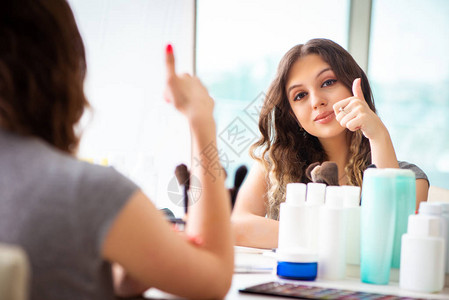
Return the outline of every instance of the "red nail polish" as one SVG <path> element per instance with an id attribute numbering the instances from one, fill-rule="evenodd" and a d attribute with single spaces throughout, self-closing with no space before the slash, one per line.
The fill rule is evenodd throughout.
<path id="1" fill-rule="evenodd" d="M 172 45 L 170 44 L 169 43 L 166 47 L 166 53 L 172 53 L 173 51 Z"/>

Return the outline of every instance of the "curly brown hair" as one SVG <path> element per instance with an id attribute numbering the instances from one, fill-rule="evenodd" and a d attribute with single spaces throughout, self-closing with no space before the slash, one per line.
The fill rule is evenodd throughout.
<path id="1" fill-rule="evenodd" d="M 60 150 L 73 154 L 77 148 L 79 140 L 74 127 L 80 119 L 85 109 L 89 105 L 84 94 L 83 88 L 86 71 L 86 63 L 84 46 L 72 12 L 67 2 L 63 0 L 15 0 L 13 1 L 2 1 L 0 5 L 0 127 L 18 134 L 36 136 L 41 138 Z"/>
<path id="2" fill-rule="evenodd" d="M 287 98 L 286 87 L 289 71 L 298 59 L 310 54 L 318 54 L 330 66 L 338 80 L 351 91 L 353 81 L 357 78 L 361 78 L 361 85 L 364 97 L 370 108 L 376 112 L 370 86 L 366 75 L 349 53 L 341 46 L 328 39 L 312 39 L 306 43 L 297 45 L 290 49 L 280 61 L 276 76 L 269 88 L 262 108 L 259 120 L 259 129 L 262 136 L 251 148 L 250 153 L 252 157 L 263 164 L 268 174 L 267 180 L 269 188 L 267 195 L 267 217 L 278 220 L 279 214 L 279 204 L 285 200 L 286 185 L 291 182 L 310 182 L 305 173 L 307 166 L 315 162 L 325 162 L 328 158 L 317 137 L 310 135 L 301 127 L 294 114 Z M 350 158 L 345 170 L 348 177 L 349 184 L 361 186 L 363 172 L 371 162 L 371 152 L 369 142 L 360 131 L 353 132 L 347 131 Z"/>

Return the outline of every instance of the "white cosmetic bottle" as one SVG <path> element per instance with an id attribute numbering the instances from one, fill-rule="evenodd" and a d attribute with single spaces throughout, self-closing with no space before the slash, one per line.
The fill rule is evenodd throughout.
<path id="1" fill-rule="evenodd" d="M 402 236 L 402 243 L 400 267 L 400 277 L 399 284 L 401 288 L 414 291 L 429 293 L 441 291 L 444 287 L 445 249 L 444 240 L 441 236 L 441 219 L 435 216 L 418 214 L 409 216 L 407 233 Z"/>
<path id="2" fill-rule="evenodd" d="M 341 186 L 328 186 L 326 189 L 326 198 L 324 206 L 321 207 L 320 212 L 320 223 L 318 260 L 318 277 L 324 279 L 336 280 L 345 278 L 346 266 L 346 255 L 345 251 L 346 245 L 346 212 L 343 206 L 343 192 Z"/>
<path id="3" fill-rule="evenodd" d="M 285 250 L 289 248 L 306 247 L 308 246 L 308 241 L 307 214 L 305 202 L 306 198 L 306 184 L 300 183 L 288 183 L 286 189 L 286 201 L 280 204 L 279 223 L 279 231 L 278 248 Z"/>
<path id="4" fill-rule="evenodd" d="M 346 210 L 347 219 L 346 230 L 346 263 L 354 265 L 360 265 L 360 218 L 361 214 L 360 199 L 361 188 L 358 186 L 342 186 L 344 201 L 344 206 Z"/>
<path id="5" fill-rule="evenodd" d="M 419 215 L 425 215 L 434 216 L 440 218 L 441 221 L 440 226 L 440 236 L 443 238 L 445 246 L 445 272 L 448 273 L 449 264 L 448 261 L 449 257 L 448 256 L 449 237 L 448 224 L 449 226 L 448 219 L 448 213 L 447 209 L 449 208 L 449 203 L 427 202 L 421 202 L 419 208 Z"/>
<path id="6" fill-rule="evenodd" d="M 444 224 L 445 230 L 443 230 L 443 234 L 446 233 L 445 238 L 445 251 L 446 249 L 445 258 L 446 264 L 445 271 L 448 275 L 449 273 L 449 203 L 438 202 L 438 203 L 441 207 L 442 211 L 441 210 L 441 215 L 444 220 Z"/>
<path id="7" fill-rule="evenodd" d="M 307 198 L 306 203 L 310 205 L 323 205 L 325 202 L 326 184 L 322 183 L 312 183 L 312 182 L 307 184 Z"/>
<path id="8" fill-rule="evenodd" d="M 308 240 L 307 244 L 309 249 L 311 249 L 314 253 L 318 252 L 318 243 L 320 220 L 320 209 L 324 204 L 325 200 L 326 184 L 322 183 L 307 183 L 306 205 L 308 222 Z"/>
<path id="9" fill-rule="evenodd" d="M 447 231 L 446 222 L 443 216 L 443 206 L 438 203 L 421 202 L 419 208 L 419 215 L 426 215 L 438 217 L 441 221 L 440 226 L 440 236 L 446 241 L 448 233 Z"/>

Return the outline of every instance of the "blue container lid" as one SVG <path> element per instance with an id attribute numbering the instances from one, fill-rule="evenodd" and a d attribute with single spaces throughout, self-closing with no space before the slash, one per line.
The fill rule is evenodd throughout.
<path id="1" fill-rule="evenodd" d="M 317 275 L 318 264 L 317 262 L 309 263 L 296 263 L 279 261 L 277 267 L 277 275 L 280 277 L 290 279 L 303 280 L 312 281 L 316 279 Z"/>
<path id="2" fill-rule="evenodd" d="M 278 249 L 277 254 L 278 263 L 277 268 L 277 275 L 282 278 L 302 280 L 315 280 L 317 276 L 318 262 L 318 255 L 306 248 L 297 247 L 293 247 L 288 249 Z"/>

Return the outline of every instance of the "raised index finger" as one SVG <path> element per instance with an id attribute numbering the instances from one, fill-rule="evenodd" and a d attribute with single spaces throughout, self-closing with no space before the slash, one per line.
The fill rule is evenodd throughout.
<path id="1" fill-rule="evenodd" d="M 166 47 L 166 54 L 165 59 L 166 57 L 166 63 L 167 77 L 171 77 L 175 75 L 175 62 L 172 45 L 170 44 L 169 43 Z"/>

